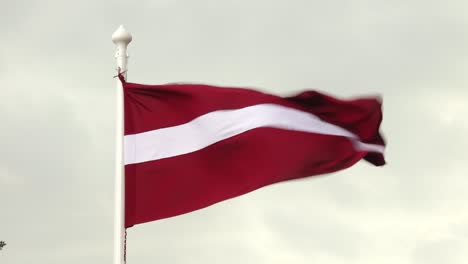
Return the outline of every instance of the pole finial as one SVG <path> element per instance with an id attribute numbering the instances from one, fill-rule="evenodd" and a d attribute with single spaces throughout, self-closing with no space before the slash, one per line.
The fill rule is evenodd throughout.
<path id="1" fill-rule="evenodd" d="M 127 48 L 128 44 L 132 41 L 132 37 L 130 33 L 126 31 L 122 24 L 120 25 L 118 29 L 112 34 L 112 40 L 116 47 L 115 59 L 117 60 L 118 74 L 122 74 L 125 78 L 126 76 L 127 67 L 128 59 Z"/>
<path id="2" fill-rule="evenodd" d="M 116 45 L 121 44 L 127 45 L 132 41 L 132 37 L 130 33 L 126 31 L 122 24 L 120 25 L 118 29 L 112 34 L 112 40 Z"/>

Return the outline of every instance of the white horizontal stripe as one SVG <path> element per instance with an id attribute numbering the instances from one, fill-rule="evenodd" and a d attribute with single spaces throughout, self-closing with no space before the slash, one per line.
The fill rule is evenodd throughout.
<path id="1" fill-rule="evenodd" d="M 214 111 L 198 117 L 187 123 L 181 125 L 124 136 L 125 165 L 132 164 L 172 157 L 189 153 L 202 149 L 217 142 L 256 128 L 269 127 L 289 130 L 347 137 L 351 139 L 358 150 L 381 152 L 385 151 L 383 146 L 363 143 L 359 141 L 358 137 L 352 133 L 338 126 L 323 121 L 314 115 L 309 113 L 279 105 L 271 104 L 261 104 L 239 109 Z"/>

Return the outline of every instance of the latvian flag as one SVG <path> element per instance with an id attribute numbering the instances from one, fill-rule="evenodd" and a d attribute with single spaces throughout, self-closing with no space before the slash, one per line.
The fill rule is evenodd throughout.
<path id="1" fill-rule="evenodd" d="M 378 130 L 382 119 L 380 98 L 361 98 L 350 100 L 342 100 L 314 91 L 306 91 L 291 97 L 280 97 L 248 89 L 222 87 L 194 84 L 145 85 L 126 82 L 121 76 L 124 92 L 125 135 L 124 139 L 125 183 L 125 227 L 182 214 L 209 206 L 218 202 L 244 194 L 273 183 L 333 172 L 347 168 L 363 159 L 379 167 L 385 163 L 383 156 L 385 144 Z"/>

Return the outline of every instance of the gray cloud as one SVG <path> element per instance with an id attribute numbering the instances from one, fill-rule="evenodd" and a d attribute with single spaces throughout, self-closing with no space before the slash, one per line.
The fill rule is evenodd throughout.
<path id="1" fill-rule="evenodd" d="M 0 12 L 0 28 L 5 36 L 0 44 L 0 77 L 2 101 L 0 105 L 0 194 L 3 199 L 0 212 L 0 239 L 9 243 L 0 253 L 0 263 L 102 263 L 111 261 L 113 224 L 114 74 L 113 46 L 109 37 L 121 22 L 135 37 L 129 48 L 130 57 L 129 76 L 131 81 L 145 83 L 184 81 L 254 87 L 277 94 L 291 94 L 306 88 L 314 88 L 343 97 L 380 93 L 384 99 L 384 132 L 388 141 L 387 167 L 375 168 L 364 163 L 332 175 L 277 184 L 187 215 L 132 227 L 128 232 L 128 262 L 215 263 L 415 263 L 463 263 L 468 261 L 463 249 L 468 248 L 467 179 L 467 98 L 468 33 L 465 1 L 272 1 L 133 1 L 43 1 L 21 0 L 3 3 Z"/>

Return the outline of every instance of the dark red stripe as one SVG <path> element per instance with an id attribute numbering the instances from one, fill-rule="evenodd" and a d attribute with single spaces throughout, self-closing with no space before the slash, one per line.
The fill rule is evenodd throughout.
<path id="1" fill-rule="evenodd" d="M 305 111 L 313 114 L 325 121 L 342 127 L 359 136 L 363 142 L 384 145 L 384 141 L 378 132 L 382 117 L 380 98 L 360 98 L 352 100 L 342 100 L 314 91 L 307 91 L 291 97 L 284 98 L 248 89 L 211 86 L 207 85 L 189 84 L 144 85 L 131 83 L 124 83 L 125 105 L 125 135 L 134 134 L 186 123 L 201 115 L 217 110 L 228 109 L 236 109 L 258 104 L 277 104 Z"/>
<path id="2" fill-rule="evenodd" d="M 235 109 L 263 103 L 281 103 L 282 99 L 278 97 L 251 90 L 234 88 L 224 88 L 206 85 L 188 84 L 144 85 L 129 83 L 124 83 L 125 105 L 125 134 L 133 134 L 186 123 L 201 115 L 218 110 L 225 109 Z"/>
<path id="3" fill-rule="evenodd" d="M 193 153 L 165 159 L 126 166 L 126 227 L 146 222 L 178 215 L 209 206 L 215 203 L 244 194 L 270 184 L 287 180 L 337 171 L 349 167 L 364 157 L 366 153 L 356 151 L 347 138 L 267 128 L 258 128 L 217 143 L 206 148 Z"/>

